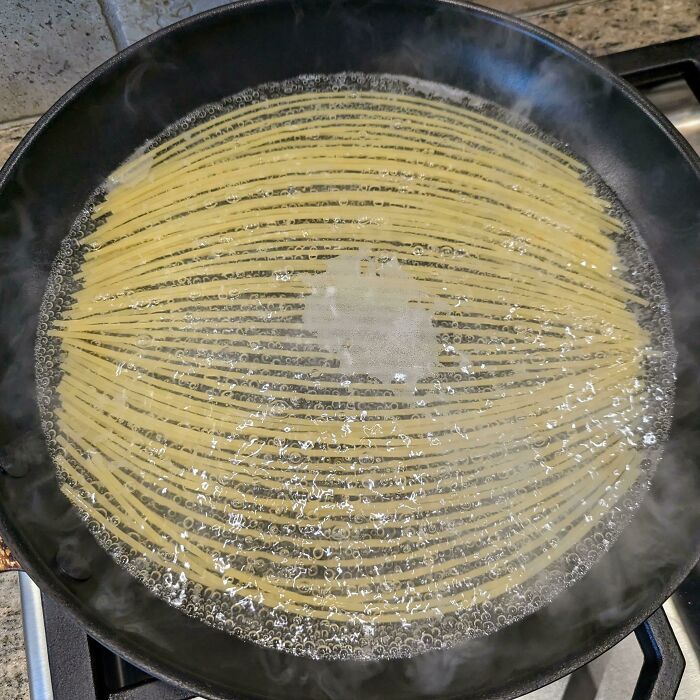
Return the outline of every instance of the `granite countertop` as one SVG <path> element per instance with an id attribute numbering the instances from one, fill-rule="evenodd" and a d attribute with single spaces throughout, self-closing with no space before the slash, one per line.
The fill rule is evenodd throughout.
<path id="1" fill-rule="evenodd" d="M 0 696 L 5 700 L 24 700 L 29 698 L 26 662 L 24 652 L 18 577 L 16 572 L 0 573 Z"/>
<path id="2" fill-rule="evenodd" d="M 700 2 L 696 0 L 590 0 L 583 2 L 571 2 L 557 8 L 521 13 L 524 18 L 545 29 L 565 38 L 593 55 L 603 55 L 698 34 L 700 30 Z"/>
<path id="3" fill-rule="evenodd" d="M 113 53 L 152 31 L 191 14 L 222 4 L 222 0 L 99 0 L 35 0 L 28 6 L 20 0 L 8 0 L 0 5 L 0 52 L 5 60 L 0 73 L 0 165 L 5 160 L 39 115 L 76 81 Z M 696 0 L 580 0 L 562 3 L 551 0 L 482 0 L 483 4 L 517 14 L 539 26 L 565 38 L 594 55 L 601 55 L 693 35 L 700 34 L 700 3 Z M 4 700 L 25 700 L 29 698 L 22 632 L 17 573 L 0 574 L 0 697 Z"/>

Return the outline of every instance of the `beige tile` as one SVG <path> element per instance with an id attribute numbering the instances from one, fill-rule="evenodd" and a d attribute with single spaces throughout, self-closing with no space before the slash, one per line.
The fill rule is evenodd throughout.
<path id="1" fill-rule="evenodd" d="M 114 53 L 115 46 L 99 6 L 95 0 L 0 0 L 0 122 L 40 113 L 45 110 L 82 77 Z"/>
<path id="2" fill-rule="evenodd" d="M 161 28 L 195 14 L 226 4 L 227 0 L 103 0 L 103 5 L 107 19 L 118 45 L 122 48 Z"/>

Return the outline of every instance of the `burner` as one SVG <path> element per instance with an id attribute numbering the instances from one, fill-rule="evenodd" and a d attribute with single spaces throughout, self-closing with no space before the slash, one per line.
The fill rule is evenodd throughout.
<path id="1" fill-rule="evenodd" d="M 663 112 L 696 151 L 700 154 L 700 36 L 696 36 L 610 55 L 599 59 L 602 63 L 632 84 Z"/>
<path id="2" fill-rule="evenodd" d="M 189 692 L 176 688 L 156 679 L 118 656 L 91 638 L 67 612 L 50 598 L 42 595 L 26 574 L 21 573 L 20 585 L 32 700 L 179 700 L 198 699 Z M 675 697 L 685 665 L 684 657 L 664 610 L 660 609 L 635 631 L 638 644 L 636 670 L 634 665 L 635 655 L 631 636 L 601 657 L 558 682 L 525 696 L 529 700 L 629 700 L 666 700 Z M 630 672 L 636 673 L 636 686 L 630 676 Z M 626 673 L 622 673 L 621 662 L 626 666 Z M 691 695 L 684 696 L 683 700 L 693 700 Z"/>
<path id="3" fill-rule="evenodd" d="M 188 700 L 195 697 L 192 693 L 176 688 L 156 679 L 118 656 L 91 638 L 69 614 L 49 597 L 42 595 L 26 574 L 22 573 L 20 578 L 23 618 L 29 670 L 31 700 L 159 700 Z"/>

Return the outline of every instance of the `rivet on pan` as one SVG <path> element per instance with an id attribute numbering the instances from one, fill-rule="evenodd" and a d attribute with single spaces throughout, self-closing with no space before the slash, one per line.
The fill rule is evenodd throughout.
<path id="1" fill-rule="evenodd" d="M 24 477 L 28 471 L 28 466 L 26 462 L 22 461 L 17 462 L 13 461 L 8 461 L 3 458 L 0 462 L 0 473 L 5 474 L 11 477 L 16 478 Z"/>
<path id="2" fill-rule="evenodd" d="M 30 432 L 23 432 L 10 443 L 0 447 L 0 472 L 16 478 L 23 477 L 28 474 L 30 466 L 41 463 L 45 453 L 45 447 L 42 438 Z"/>
<path id="3" fill-rule="evenodd" d="M 92 573 L 89 563 L 77 548 L 75 543 L 69 542 L 60 546 L 56 556 L 56 564 L 60 572 L 64 575 L 77 581 L 84 581 L 90 578 Z"/>

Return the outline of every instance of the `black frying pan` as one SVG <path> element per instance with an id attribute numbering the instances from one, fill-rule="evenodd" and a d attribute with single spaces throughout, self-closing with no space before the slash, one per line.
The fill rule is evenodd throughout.
<path id="1" fill-rule="evenodd" d="M 615 643 L 651 614 L 683 579 L 700 554 L 700 482 L 696 457 L 700 409 L 698 399 L 699 340 L 693 326 L 700 318 L 698 266 L 700 262 L 700 162 L 667 121 L 628 86 L 573 47 L 522 22 L 467 4 L 436 0 L 311 1 L 253 0 L 203 14 L 157 33 L 108 61 L 63 97 L 35 126 L 0 172 L 0 437 L 3 471 L 0 477 L 0 526 L 19 561 L 44 590 L 69 608 L 97 639 L 150 672 L 211 697 L 320 698 L 491 698 L 518 695 L 563 675 Z M 49 268 L 61 241 L 90 194 L 136 147 L 191 110 L 260 83 L 281 80 L 304 73 L 348 70 L 402 74 L 439 81 L 480 95 L 504 107 L 517 109 L 595 168 L 625 206 L 646 241 L 665 282 L 679 355 L 676 409 L 672 432 L 648 498 L 607 555 L 580 581 L 540 611 L 487 637 L 466 642 L 462 647 L 403 660 L 368 662 L 318 662 L 264 649 L 190 619 L 156 598 L 122 570 L 96 543 L 58 489 L 40 430 L 34 387 L 33 349 L 38 310 Z"/>

